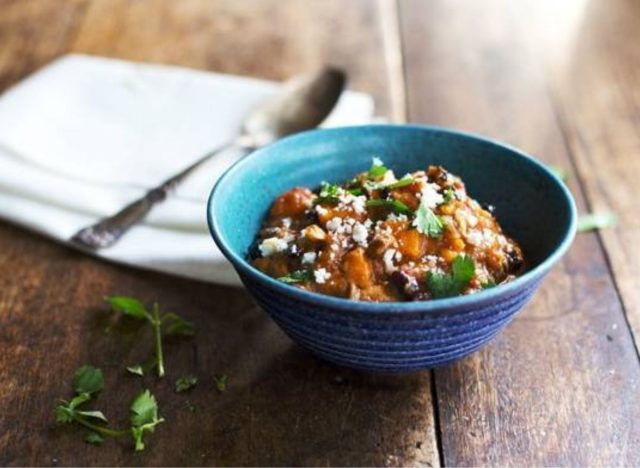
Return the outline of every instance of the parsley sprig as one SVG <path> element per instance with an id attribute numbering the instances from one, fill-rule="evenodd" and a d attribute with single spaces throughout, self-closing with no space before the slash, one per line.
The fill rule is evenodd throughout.
<path id="1" fill-rule="evenodd" d="M 106 302 L 116 311 L 137 320 L 143 320 L 148 322 L 152 329 L 154 337 L 155 358 L 152 365 L 157 369 L 158 376 L 162 378 L 165 374 L 164 359 L 162 341 L 163 335 L 194 335 L 194 327 L 192 323 L 174 313 L 161 313 L 158 303 L 154 303 L 151 312 L 146 309 L 143 303 L 136 299 L 131 297 L 121 296 L 110 296 L 105 298 Z M 130 370 L 130 372 L 139 374 L 136 368 L 136 372 Z"/>
<path id="2" fill-rule="evenodd" d="M 435 298 L 442 298 L 456 296 L 460 295 L 467 287 L 475 275 L 475 263 L 471 257 L 464 255 L 459 255 L 452 261 L 452 270 L 450 274 L 441 274 L 429 272 L 426 277 L 426 284 L 428 289 Z"/>
<path id="3" fill-rule="evenodd" d="M 62 400 L 55 410 L 56 419 L 58 423 L 65 424 L 76 423 L 90 430 L 85 440 L 93 444 L 100 444 L 108 437 L 116 438 L 129 435 L 133 438 L 136 451 L 144 450 L 143 436 L 145 432 L 153 432 L 156 426 L 165 420 L 158 416 L 158 408 L 156 399 L 149 390 L 144 390 L 135 397 L 130 406 L 131 416 L 131 426 L 127 429 L 120 430 L 107 427 L 108 420 L 101 411 L 80 409 L 80 406 L 92 400 L 93 396 L 104 388 L 104 379 L 102 370 L 85 364 L 76 371 L 73 381 L 74 390 L 76 394 L 70 401 Z"/>

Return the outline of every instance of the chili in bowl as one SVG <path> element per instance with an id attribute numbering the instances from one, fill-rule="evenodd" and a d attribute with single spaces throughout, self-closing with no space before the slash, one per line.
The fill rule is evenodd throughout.
<path id="1" fill-rule="evenodd" d="M 410 371 L 446 364 L 474 352 L 496 335 L 530 299 L 547 273 L 568 249 L 575 235 L 576 211 L 573 199 L 563 183 L 535 159 L 502 143 L 451 130 L 420 126 L 373 125 L 307 132 L 287 138 L 253 153 L 230 168 L 216 183 L 208 204 L 208 221 L 214 241 L 236 270 L 249 293 L 293 340 L 326 360 L 353 368 L 375 371 Z"/>

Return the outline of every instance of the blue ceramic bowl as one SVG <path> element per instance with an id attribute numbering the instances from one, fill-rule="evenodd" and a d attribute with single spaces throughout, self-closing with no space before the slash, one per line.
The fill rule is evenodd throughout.
<path id="1" fill-rule="evenodd" d="M 481 347 L 500 331 L 530 299 L 545 275 L 570 246 L 576 232 L 576 208 L 571 195 L 563 183 L 536 160 L 508 146 L 472 135 L 432 127 L 376 125 L 306 132 L 287 138 L 253 153 L 230 168 L 215 185 L 208 204 L 209 226 L 215 242 L 234 267 L 250 293 L 292 339 L 326 360 L 352 368 L 377 371 L 409 371 L 446 364 L 469 354 Z M 372 156 L 379 157 L 398 174 L 415 171 L 431 164 L 442 165 L 462 178 L 470 195 L 481 202 L 493 204 L 503 229 L 522 246 L 529 268 L 525 274 L 510 283 L 467 296 L 419 302 L 375 303 L 353 301 L 304 291 L 270 278 L 251 266 L 246 259 L 246 254 L 271 204 L 279 194 L 296 186 L 317 187 L 321 181 L 341 182 L 370 167 Z"/>

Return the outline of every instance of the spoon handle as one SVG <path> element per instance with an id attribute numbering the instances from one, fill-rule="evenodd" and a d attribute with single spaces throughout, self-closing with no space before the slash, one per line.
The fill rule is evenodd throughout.
<path id="1" fill-rule="evenodd" d="M 228 142 L 210 151 L 177 174 L 168 179 L 158 186 L 149 190 L 144 196 L 132 202 L 113 215 L 102 219 L 97 223 L 82 229 L 72 236 L 70 241 L 79 246 L 95 250 L 109 247 L 116 243 L 129 228 L 144 218 L 154 205 L 164 200 L 170 192 L 174 189 L 195 170 L 211 158 L 222 151 L 236 147 L 248 152 L 248 148 L 242 147 L 233 142 Z"/>

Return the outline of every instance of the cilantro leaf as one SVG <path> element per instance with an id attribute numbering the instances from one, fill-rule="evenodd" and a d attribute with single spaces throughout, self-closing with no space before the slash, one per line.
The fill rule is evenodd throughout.
<path id="1" fill-rule="evenodd" d="M 153 394 L 148 390 L 144 390 L 137 395 L 131 404 L 130 409 L 133 414 L 131 416 L 131 422 L 133 426 L 139 427 L 154 421 L 158 419 L 157 411 L 158 412 L 157 402 Z"/>
<path id="2" fill-rule="evenodd" d="M 215 379 L 216 386 L 219 392 L 224 392 L 226 389 L 228 380 L 228 376 L 226 375 L 222 375 L 219 377 L 215 377 L 214 375 L 214 381 Z"/>
<path id="3" fill-rule="evenodd" d="M 162 322 L 164 327 L 163 331 L 165 335 L 182 335 L 191 336 L 195 334 L 195 327 L 193 323 L 183 318 L 176 314 L 172 313 L 167 313 L 162 316 Z"/>
<path id="4" fill-rule="evenodd" d="M 383 162 L 379 158 L 375 157 L 372 160 L 372 164 L 368 172 L 368 176 L 371 178 L 375 178 L 382 177 L 386 173 L 387 169 Z"/>
<path id="5" fill-rule="evenodd" d="M 356 187 L 354 188 L 350 188 L 346 191 L 355 196 L 359 196 L 364 194 L 364 190 L 360 187 Z"/>
<path id="6" fill-rule="evenodd" d="M 90 366 L 82 366 L 76 372 L 74 378 L 74 386 L 75 390 L 78 394 L 69 401 L 63 400 L 55 409 L 56 422 L 61 423 L 70 423 L 74 421 L 76 416 L 84 412 L 76 410 L 80 405 L 91 400 L 91 393 L 99 391 L 102 387 L 102 375 L 101 371 Z M 88 417 L 93 417 L 93 414 L 87 414 Z"/>
<path id="7" fill-rule="evenodd" d="M 62 403 L 55 408 L 55 412 L 56 422 L 62 424 L 69 423 L 73 422 L 74 418 L 74 412 L 73 408 L 70 408 L 68 403 L 63 400 Z"/>
<path id="8" fill-rule="evenodd" d="M 413 177 L 412 177 L 408 175 L 401 179 L 384 187 L 385 188 L 391 190 L 411 185 L 414 181 Z"/>
<path id="9" fill-rule="evenodd" d="M 606 228 L 615 226 L 617 223 L 617 216 L 611 212 L 604 212 L 600 213 L 592 213 L 579 216 L 577 224 L 577 232 L 586 232 Z"/>
<path id="10" fill-rule="evenodd" d="M 104 383 L 104 377 L 101 369 L 95 368 L 89 365 L 82 365 L 75 373 L 73 381 L 74 390 L 79 394 L 91 394 L 102 390 Z"/>
<path id="11" fill-rule="evenodd" d="M 277 278 L 277 280 L 288 284 L 292 284 L 307 281 L 311 281 L 313 278 L 313 274 L 311 270 L 297 270 L 285 276 Z"/>
<path id="12" fill-rule="evenodd" d="M 151 327 L 154 336 L 155 350 L 155 360 L 153 365 L 157 370 L 158 377 L 163 377 L 165 373 L 162 341 L 163 335 L 194 335 L 194 325 L 178 315 L 173 313 L 161 314 L 158 304 L 154 303 L 151 312 L 147 311 L 142 303 L 134 298 L 123 296 L 111 296 L 104 299 L 111 305 L 113 309 L 131 317 L 147 321 Z M 130 372 L 139 375 L 143 375 L 145 369 L 140 366 L 136 366 L 126 369 Z"/>
<path id="13" fill-rule="evenodd" d="M 341 189 L 338 185 L 330 184 L 322 181 L 318 197 L 315 202 L 318 203 L 326 203 L 335 204 L 339 202 L 339 197 Z"/>
<path id="14" fill-rule="evenodd" d="M 81 393 L 73 398 L 68 404 L 69 408 L 74 409 L 80 405 L 81 404 L 91 399 L 91 395 L 88 393 Z"/>
<path id="15" fill-rule="evenodd" d="M 465 255 L 458 255 L 452 263 L 452 270 L 451 274 L 428 273 L 426 279 L 427 288 L 436 299 L 460 295 L 468 285 L 475 275 L 475 264 L 472 258 Z"/>
<path id="16" fill-rule="evenodd" d="M 452 269 L 453 277 L 457 280 L 464 283 L 468 284 L 472 280 L 475 275 L 475 264 L 472 258 L 466 255 L 457 255 L 452 264 Z"/>
<path id="17" fill-rule="evenodd" d="M 419 232 L 430 237 L 436 238 L 442 235 L 445 226 L 441 219 L 421 200 L 420 204 L 416 212 L 416 216 L 412 223 L 412 225 L 416 227 Z"/>
<path id="18" fill-rule="evenodd" d="M 488 281 L 481 284 L 481 288 L 484 290 L 486 289 L 490 289 L 496 286 L 496 284 L 494 281 L 490 280 L 488 280 Z"/>
<path id="19" fill-rule="evenodd" d="M 139 319 L 151 319 L 143 304 L 135 298 L 123 296 L 109 296 L 104 299 L 112 308 L 126 315 Z"/>
<path id="20" fill-rule="evenodd" d="M 142 366 L 140 365 L 133 365 L 135 366 L 130 366 L 126 367 L 126 369 L 129 373 L 140 376 L 144 376 L 144 370 Z"/>
<path id="21" fill-rule="evenodd" d="M 390 209 L 395 212 L 408 215 L 412 214 L 412 210 L 408 206 L 401 202 L 397 200 L 387 199 L 370 199 L 366 201 L 366 207 L 384 207 Z"/>
<path id="22" fill-rule="evenodd" d="M 101 445 L 104 441 L 104 437 L 99 434 L 99 433 L 93 431 L 89 431 L 91 432 L 88 432 L 85 438 L 85 442 L 95 445 Z"/>
<path id="23" fill-rule="evenodd" d="M 87 417 L 101 420 L 105 422 L 108 422 L 107 418 L 104 415 L 101 411 L 93 410 L 88 410 L 86 411 L 76 411 L 76 414 Z"/>
<path id="24" fill-rule="evenodd" d="M 455 195 L 454 191 L 452 187 L 447 187 L 444 189 L 443 202 L 444 204 L 448 203 L 453 199 Z"/>
<path id="25" fill-rule="evenodd" d="M 143 436 L 145 432 L 153 432 L 158 424 L 165 420 L 158 417 L 158 409 L 156 400 L 149 390 L 143 390 L 133 401 L 130 408 L 132 413 L 131 418 L 131 434 L 135 444 L 135 450 L 138 451 L 144 450 L 145 446 L 143 440 Z"/>
<path id="26" fill-rule="evenodd" d="M 175 391 L 179 393 L 189 390 L 195 386 L 198 381 L 197 377 L 193 375 L 188 375 L 180 377 L 176 380 L 175 385 Z"/>
<path id="27" fill-rule="evenodd" d="M 451 275 L 428 272 L 426 279 L 427 288 L 431 293 L 434 298 L 445 298 L 459 295 L 462 291 L 461 284 L 454 279 Z"/>
<path id="28" fill-rule="evenodd" d="M 362 184 L 367 191 L 371 192 L 375 190 L 392 190 L 410 185 L 415 181 L 412 177 L 407 175 L 401 179 L 391 183 L 387 183 L 370 181 L 366 181 Z"/>

